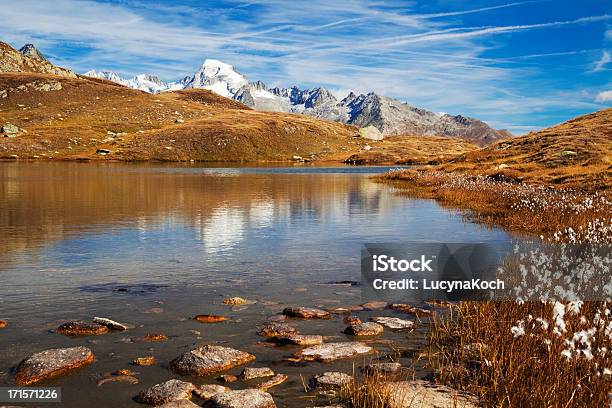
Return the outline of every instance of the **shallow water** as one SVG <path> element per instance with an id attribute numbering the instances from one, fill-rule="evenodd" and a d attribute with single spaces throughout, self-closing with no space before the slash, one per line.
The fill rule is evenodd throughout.
<path id="1" fill-rule="evenodd" d="M 301 374 L 307 382 L 312 373 L 340 369 L 347 372 L 364 363 L 363 358 L 334 364 L 311 363 L 296 367 L 282 360 L 298 349 L 293 347 L 271 347 L 258 344 L 257 325 L 289 304 L 325 307 L 361 304 L 359 287 L 326 285 L 329 281 L 359 280 L 361 244 L 368 242 L 436 241 L 447 242 L 509 241 L 510 237 L 503 231 L 468 222 L 459 213 L 442 208 L 433 201 L 408 199 L 397 195 L 392 187 L 371 182 L 369 176 L 389 169 L 382 167 L 258 167 L 252 168 L 74 163 L 0 163 L 0 317 L 10 324 L 0 331 L 0 384 L 10 382 L 10 369 L 28 354 L 47 348 L 86 345 L 93 349 L 97 361 L 78 372 L 43 384 L 63 387 L 63 406 L 76 407 L 95 400 L 95 406 L 139 406 L 132 399 L 142 389 L 171 378 L 181 378 L 166 368 L 167 362 L 195 344 L 222 343 L 256 354 L 256 366 L 265 365 L 290 376 L 289 381 L 271 390 L 279 407 L 313 406 L 312 394 L 303 393 Z M 127 333 L 116 332 L 96 337 L 67 338 L 51 331 L 65 320 L 88 320 L 96 314 L 134 325 Z M 132 358 L 152 353 L 161 364 L 151 367 L 135 367 L 141 384 L 109 383 L 97 388 L 94 375 L 129 367 Z M 422 329 L 408 335 L 387 330 L 376 347 L 383 353 L 394 353 L 385 340 L 392 340 L 402 349 L 401 360 L 407 366 L 414 365 L 413 352 L 423 346 Z M 323 334 L 342 341 L 347 339 L 341 317 L 328 321 L 297 322 L 304 334 Z M 229 322 L 209 326 L 189 319 L 199 313 L 222 314 L 231 318 Z M 170 336 L 166 343 L 125 342 L 126 338 L 161 332 Z M 258 302 L 245 308 L 232 308 L 221 304 L 226 296 L 242 296 Z M 362 320 L 374 315 L 395 315 L 388 311 L 359 313 Z M 215 382 L 214 377 L 187 378 L 195 383 Z M 229 385 L 234 388 L 246 387 L 240 382 Z"/>

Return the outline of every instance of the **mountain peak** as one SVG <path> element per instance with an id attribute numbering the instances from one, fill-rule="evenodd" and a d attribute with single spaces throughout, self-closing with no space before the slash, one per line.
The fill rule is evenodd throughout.
<path id="1" fill-rule="evenodd" d="M 43 55 L 33 44 L 29 43 L 27 44 L 26 44 L 18 50 L 21 54 L 35 59 L 43 61 L 47 61 L 47 60 Z"/>

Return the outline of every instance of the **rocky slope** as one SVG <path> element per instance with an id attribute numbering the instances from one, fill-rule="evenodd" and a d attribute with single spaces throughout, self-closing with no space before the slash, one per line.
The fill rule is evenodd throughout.
<path id="1" fill-rule="evenodd" d="M 56 75 L 69 78 L 76 78 L 76 74 L 70 70 L 55 66 L 42 56 L 42 54 L 31 44 L 27 44 L 18 51 L 6 43 L 0 42 L 0 73 L 13 72 L 39 73 Z"/>
<path id="2" fill-rule="evenodd" d="M 279 112 L 296 113 L 362 127 L 373 125 L 386 135 L 428 135 L 456 137 L 467 139 L 479 145 L 485 145 L 497 139 L 512 136 L 509 132 L 496 130 L 479 120 L 462 116 L 442 115 L 414 107 L 402 102 L 373 93 L 358 95 L 351 93 L 339 101 L 328 89 L 317 88 L 303 90 L 297 87 L 287 88 L 270 88 L 261 81 L 251 82 L 233 67 L 220 61 L 207 59 L 193 76 L 189 76 L 178 82 L 164 83 L 155 77 L 154 85 L 146 84 L 138 76 L 130 80 L 126 80 L 111 72 L 98 73 L 94 71 L 90 71 L 84 75 L 108 79 L 126 86 L 154 93 L 185 88 L 198 88 L 210 90 L 220 95 L 237 100 L 257 110 Z"/>
<path id="3" fill-rule="evenodd" d="M 612 109 L 606 109 L 578 117 L 564 123 L 519 137 L 499 141 L 484 148 L 472 151 L 454 158 L 451 162 L 439 166 L 441 170 L 465 172 L 475 174 L 487 174 L 510 179 L 581 188 L 595 188 L 607 191 L 612 185 Z"/>

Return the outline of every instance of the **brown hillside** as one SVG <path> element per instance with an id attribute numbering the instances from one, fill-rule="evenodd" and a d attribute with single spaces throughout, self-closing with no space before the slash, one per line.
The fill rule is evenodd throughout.
<path id="1" fill-rule="evenodd" d="M 482 149 L 467 153 L 438 168 L 444 170 L 486 174 L 544 184 L 554 184 L 579 187 L 589 186 L 604 189 L 609 188 L 612 172 L 612 109 L 607 109 L 582 116 L 552 127 L 520 137 L 504 139 Z"/>
<path id="2" fill-rule="evenodd" d="M 370 143 L 371 149 L 354 154 L 349 157 L 345 162 L 357 164 L 436 164 L 461 154 L 478 149 L 478 146 L 471 142 L 463 139 L 451 137 L 423 136 L 388 136 L 383 141 Z"/>
<path id="3" fill-rule="evenodd" d="M 76 78 L 76 74 L 70 70 L 58 67 L 43 58 L 42 59 L 24 55 L 7 44 L 0 41 L 0 72 L 17 72 L 40 73 L 52 74 L 65 77 Z"/>
<path id="4" fill-rule="evenodd" d="M 10 123 L 26 131 L 0 138 L 0 157 L 7 158 L 99 159 L 138 160 L 291 160 L 294 155 L 306 158 L 342 160 L 352 153 L 359 151 L 368 141 L 352 137 L 357 133 L 354 127 L 297 115 L 253 111 L 236 102 L 203 90 L 172 92 L 153 95 L 103 81 L 80 78 L 74 79 L 43 74 L 7 73 L 0 75 L 0 111 L 0 125 Z M 105 155 L 96 153 L 100 148 L 111 152 Z"/>

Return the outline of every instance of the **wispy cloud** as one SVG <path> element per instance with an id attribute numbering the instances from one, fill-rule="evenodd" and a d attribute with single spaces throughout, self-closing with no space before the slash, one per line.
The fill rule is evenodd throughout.
<path id="1" fill-rule="evenodd" d="M 603 91 L 598 93 L 595 98 L 595 101 L 601 103 L 612 103 L 612 90 L 607 90 L 609 91 Z"/>
<path id="2" fill-rule="evenodd" d="M 612 62 L 612 56 L 610 52 L 608 51 L 603 51 L 601 58 L 596 62 L 594 67 L 592 71 L 595 72 L 603 71 L 610 62 Z"/>

